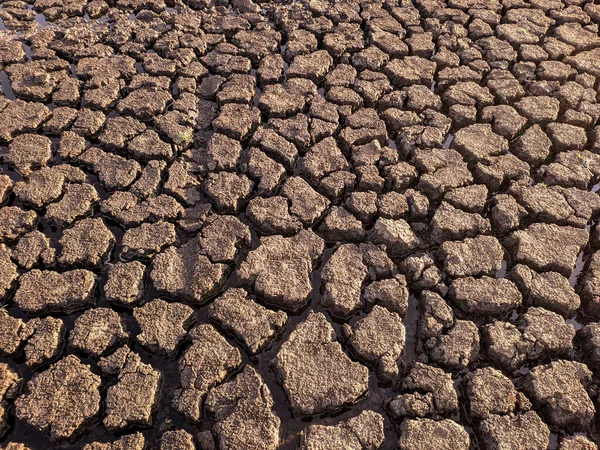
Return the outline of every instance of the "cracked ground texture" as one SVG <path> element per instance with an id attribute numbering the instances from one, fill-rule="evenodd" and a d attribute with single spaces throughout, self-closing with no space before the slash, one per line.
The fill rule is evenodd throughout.
<path id="1" fill-rule="evenodd" d="M 600 107 L 600 3 L 588 0 L 0 0 L 0 448 L 8 450 L 68 449 L 95 450 L 342 450 L 489 450 L 597 450 L 600 355 Z"/>

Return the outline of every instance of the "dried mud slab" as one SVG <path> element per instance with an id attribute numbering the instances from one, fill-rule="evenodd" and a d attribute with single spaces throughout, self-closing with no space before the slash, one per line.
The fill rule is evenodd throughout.
<path id="1" fill-rule="evenodd" d="M 382 416 L 372 411 L 363 411 L 357 416 L 335 426 L 314 425 L 309 427 L 303 433 L 300 439 L 300 449 L 305 450 L 322 447 L 323 448 L 343 448 L 352 449 L 379 448 L 383 442 L 384 438 L 383 429 L 383 420 Z"/>
<path id="2" fill-rule="evenodd" d="M 425 417 L 431 414 L 450 414 L 458 410 L 458 396 L 453 384 L 451 374 L 445 372 L 441 369 L 418 362 L 416 362 L 406 374 L 401 383 L 401 387 L 404 392 L 391 400 L 388 405 L 388 411 L 393 420 L 400 420 L 404 417 Z"/>
<path id="3" fill-rule="evenodd" d="M 279 437 L 281 421 L 272 410 L 274 403 L 269 389 L 260 376 L 252 367 L 246 366 L 242 372 L 233 380 L 211 389 L 206 398 L 206 409 L 213 416 L 216 422 L 211 431 L 213 435 L 224 447 L 239 448 L 253 448 L 276 449 L 279 444 Z"/>
<path id="4" fill-rule="evenodd" d="M 106 352 L 124 342 L 129 336 L 124 327 L 120 316 L 114 311 L 108 308 L 96 308 L 85 311 L 82 315 L 78 317 L 75 323 L 74 328 L 69 338 L 70 345 L 74 348 L 82 351 L 93 357 L 98 357 L 106 353 Z"/>
<path id="5" fill-rule="evenodd" d="M 6 206 L 1 208 L 0 209 L 0 242 L 6 242 L 13 241 L 21 235 L 33 230 L 37 222 L 38 217 L 34 211 L 25 211 L 19 208 L 12 206 Z"/>
<path id="6" fill-rule="evenodd" d="M 13 370 L 7 364 L 3 363 L 0 366 L 0 436 L 4 436 L 8 430 L 9 426 L 7 421 L 8 417 L 9 403 L 17 397 L 21 386 L 21 379 L 18 373 Z"/>
<path id="7" fill-rule="evenodd" d="M 469 379 L 467 389 L 467 394 L 469 398 L 469 406 L 471 414 L 476 417 L 483 419 L 487 418 L 494 414 L 501 415 L 509 414 L 514 412 L 518 398 L 518 394 L 512 382 L 499 371 L 490 367 L 479 369 L 472 373 Z"/>
<path id="8" fill-rule="evenodd" d="M 469 448 L 470 440 L 468 433 L 457 423 L 449 419 L 445 419 L 441 421 L 436 421 L 429 419 L 415 419 L 413 420 L 406 420 L 401 424 L 400 433 L 401 437 L 399 443 L 399 448 L 403 450 L 414 449 L 424 449 L 433 447 L 446 448 L 461 449 L 465 450 Z"/>
<path id="9" fill-rule="evenodd" d="M 239 350 L 231 345 L 210 325 L 200 325 L 189 332 L 193 342 L 179 360 L 179 367 L 181 383 L 181 388 L 176 390 L 173 399 L 173 406 L 177 412 L 194 421 L 200 420 L 202 416 L 204 398 L 211 388 L 224 380 L 226 376 L 240 366 L 242 362 Z"/>
<path id="10" fill-rule="evenodd" d="M 538 366 L 527 376 L 524 387 L 525 391 L 542 409 L 546 418 L 550 424 L 563 428 L 578 429 L 584 429 L 589 423 L 595 413 L 595 408 L 585 389 L 586 384 L 590 378 L 591 372 L 584 364 L 561 360 L 557 360 L 547 365 Z"/>
<path id="11" fill-rule="evenodd" d="M 337 411 L 345 405 L 354 403 L 360 397 L 368 392 L 368 369 L 358 363 L 351 361 L 343 352 L 340 345 L 335 340 L 334 330 L 322 313 L 311 313 L 291 334 L 271 363 L 277 372 L 280 381 L 289 399 L 293 412 L 302 415 L 311 415 Z M 306 355 L 311 355 L 307 360 Z"/>
<path id="12" fill-rule="evenodd" d="M 205 301 L 209 295 L 213 293 L 224 280 L 228 267 L 221 263 L 213 264 L 208 257 L 202 254 L 197 241 L 192 240 L 181 247 L 170 247 L 153 259 L 150 275 L 154 288 L 162 294 L 199 303 Z"/>
<path id="13" fill-rule="evenodd" d="M 325 265 L 321 274 L 321 278 L 323 286 L 323 295 L 322 304 L 334 315 L 338 317 L 347 317 L 357 310 L 361 305 L 361 288 L 367 276 L 368 271 L 366 266 L 362 260 L 362 255 L 358 247 L 353 244 L 344 244 L 338 248 Z"/>
<path id="14" fill-rule="evenodd" d="M 167 222 L 160 221 L 152 224 L 142 224 L 140 227 L 128 229 L 125 233 L 122 240 L 122 248 L 121 257 L 127 260 L 136 259 L 146 259 L 161 251 L 165 247 L 175 243 L 176 238 L 174 225 Z"/>
<path id="15" fill-rule="evenodd" d="M 174 431 L 168 431 L 164 433 L 161 437 L 160 442 L 160 446 L 161 450 L 175 450 L 179 449 L 186 450 L 191 450 L 195 449 L 195 444 L 192 435 L 184 430 L 176 430 Z"/>
<path id="16" fill-rule="evenodd" d="M 138 308 L 135 308 L 133 313 L 141 332 L 136 338 L 143 347 L 156 354 L 172 357 L 175 355 L 179 343 L 186 335 L 186 328 L 194 321 L 194 312 L 192 308 L 186 305 L 175 303 L 168 303 L 160 299 L 156 299 Z"/>
<path id="17" fill-rule="evenodd" d="M 35 318 L 27 322 L 20 331 L 20 337 L 25 343 L 23 350 L 27 365 L 36 368 L 58 357 L 63 349 L 65 342 L 66 327 L 62 319 L 46 317 L 44 318 Z"/>
<path id="18" fill-rule="evenodd" d="M 35 315 L 54 311 L 68 313 L 84 308 L 92 302 L 93 298 L 92 294 L 96 281 L 93 273 L 83 269 L 78 269 L 61 273 L 52 271 L 41 271 L 36 268 L 22 276 L 17 290 L 14 297 L 15 304 L 29 314 Z"/>
<path id="19" fill-rule="evenodd" d="M 490 448 L 498 448 L 505 443 L 509 442 L 513 445 L 520 446 L 534 445 L 538 448 L 543 448 L 548 447 L 550 431 L 548 427 L 534 411 L 527 411 L 523 415 L 519 415 L 514 418 L 506 415 L 503 416 L 493 415 L 479 424 L 478 432 L 484 444 Z"/>
<path id="20" fill-rule="evenodd" d="M 513 283 L 505 279 L 498 279 L 485 276 L 481 278 L 474 278 L 470 277 L 454 280 L 450 285 L 449 296 L 457 307 L 467 313 L 479 315 L 495 315 L 500 316 L 505 314 L 511 310 L 516 308 L 521 304 L 522 298 L 519 291 Z"/>
<path id="21" fill-rule="evenodd" d="M 71 438 L 76 433 L 81 431 L 86 422 L 91 420 L 100 410 L 100 377 L 92 373 L 88 365 L 84 364 L 75 356 L 69 355 L 59 361 L 27 383 L 27 393 L 15 401 L 16 416 L 38 429 L 48 434 L 53 441 Z"/>
<path id="22" fill-rule="evenodd" d="M 571 227 L 562 227 L 552 224 L 541 224 L 537 223 L 530 225 L 527 229 L 514 232 L 510 237 L 509 245 L 513 246 L 513 256 L 517 262 L 526 264 L 535 270 L 542 271 L 553 270 L 566 276 L 570 275 L 574 267 L 579 253 L 588 240 L 588 236 L 585 231 Z"/>
<path id="23" fill-rule="evenodd" d="M 0 267 L 1 271 L 0 282 L 0 299 L 4 299 L 15 284 L 18 277 L 17 266 L 11 262 L 11 252 L 4 244 L 0 244 Z"/>
<path id="24" fill-rule="evenodd" d="M 83 447 L 84 450 L 143 450 L 145 447 L 145 441 L 144 436 L 140 433 L 134 433 L 120 438 L 112 442 L 108 443 L 103 443 L 95 442 L 91 444 L 88 444 Z"/>
<path id="25" fill-rule="evenodd" d="M 120 262 L 111 267 L 108 272 L 107 280 L 103 287 L 106 298 L 108 302 L 130 307 L 134 305 L 142 299 L 144 292 L 144 274 L 146 267 L 141 263 L 136 260 L 131 262 Z"/>
<path id="26" fill-rule="evenodd" d="M 132 352 L 127 357 L 126 363 L 119 372 L 117 383 L 109 388 L 106 395 L 106 409 L 103 423 L 110 430 L 118 431 L 137 426 L 148 426 L 152 424 L 152 415 L 159 397 L 162 380 L 161 372 L 153 369 L 150 365 L 142 363 L 138 355 Z"/>
<path id="27" fill-rule="evenodd" d="M 263 237 L 257 249 L 250 252 L 238 270 L 237 275 L 244 284 L 248 284 L 255 293 L 270 303 L 285 309 L 296 310 L 304 305 L 312 289 L 310 276 L 313 266 L 322 253 L 324 245 L 323 240 L 311 231 L 303 230 L 292 238 L 285 238 L 281 236 Z"/>
<path id="28" fill-rule="evenodd" d="M 114 236 L 101 219 L 88 218 L 78 222 L 72 227 L 64 231 L 62 236 L 59 241 L 61 247 L 61 251 L 58 257 L 58 262 L 62 267 L 67 268 L 82 266 L 91 268 L 98 267 L 111 250 L 115 240 Z"/>
<path id="29" fill-rule="evenodd" d="M 275 312 L 264 307 L 247 297 L 246 291 L 242 289 L 230 289 L 225 294 L 214 301 L 209 308 L 210 318 L 232 333 L 241 341 L 251 354 L 255 354 L 261 351 L 283 328 L 287 320 L 287 315 L 280 311 Z"/>
<path id="30" fill-rule="evenodd" d="M 399 315 L 376 304 L 368 316 L 355 323 L 353 328 L 347 327 L 348 339 L 347 343 L 360 360 L 376 368 L 379 378 L 385 381 L 391 380 L 399 374 L 398 361 L 404 350 L 405 338 L 405 328 Z"/>

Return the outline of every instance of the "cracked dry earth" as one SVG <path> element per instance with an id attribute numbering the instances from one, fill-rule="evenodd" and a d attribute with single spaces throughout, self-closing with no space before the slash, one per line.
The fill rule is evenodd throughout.
<path id="1" fill-rule="evenodd" d="M 0 449 L 164 450 L 338 450 L 597 449 L 600 343 L 600 120 L 600 3 L 586 0 L 345 0 L 341 1 L 161 0 L 2 0 L 0 10 L 0 302 Z"/>

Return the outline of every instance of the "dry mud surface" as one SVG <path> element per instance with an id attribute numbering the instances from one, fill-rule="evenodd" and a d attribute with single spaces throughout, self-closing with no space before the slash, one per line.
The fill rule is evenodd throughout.
<path id="1" fill-rule="evenodd" d="M 1 449 L 176 450 L 544 449 L 597 450 L 600 341 L 600 135 L 598 94 L 600 70 L 600 3 L 587 0 L 303 0 L 299 1 L 221 0 L 0 0 L 0 441 Z"/>

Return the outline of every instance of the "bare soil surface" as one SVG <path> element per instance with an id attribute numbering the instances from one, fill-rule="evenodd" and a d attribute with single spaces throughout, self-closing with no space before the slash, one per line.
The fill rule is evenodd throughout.
<path id="1" fill-rule="evenodd" d="M 0 448 L 8 450 L 377 450 L 597 450 L 600 367 L 600 3 L 587 0 L 0 0 Z"/>

